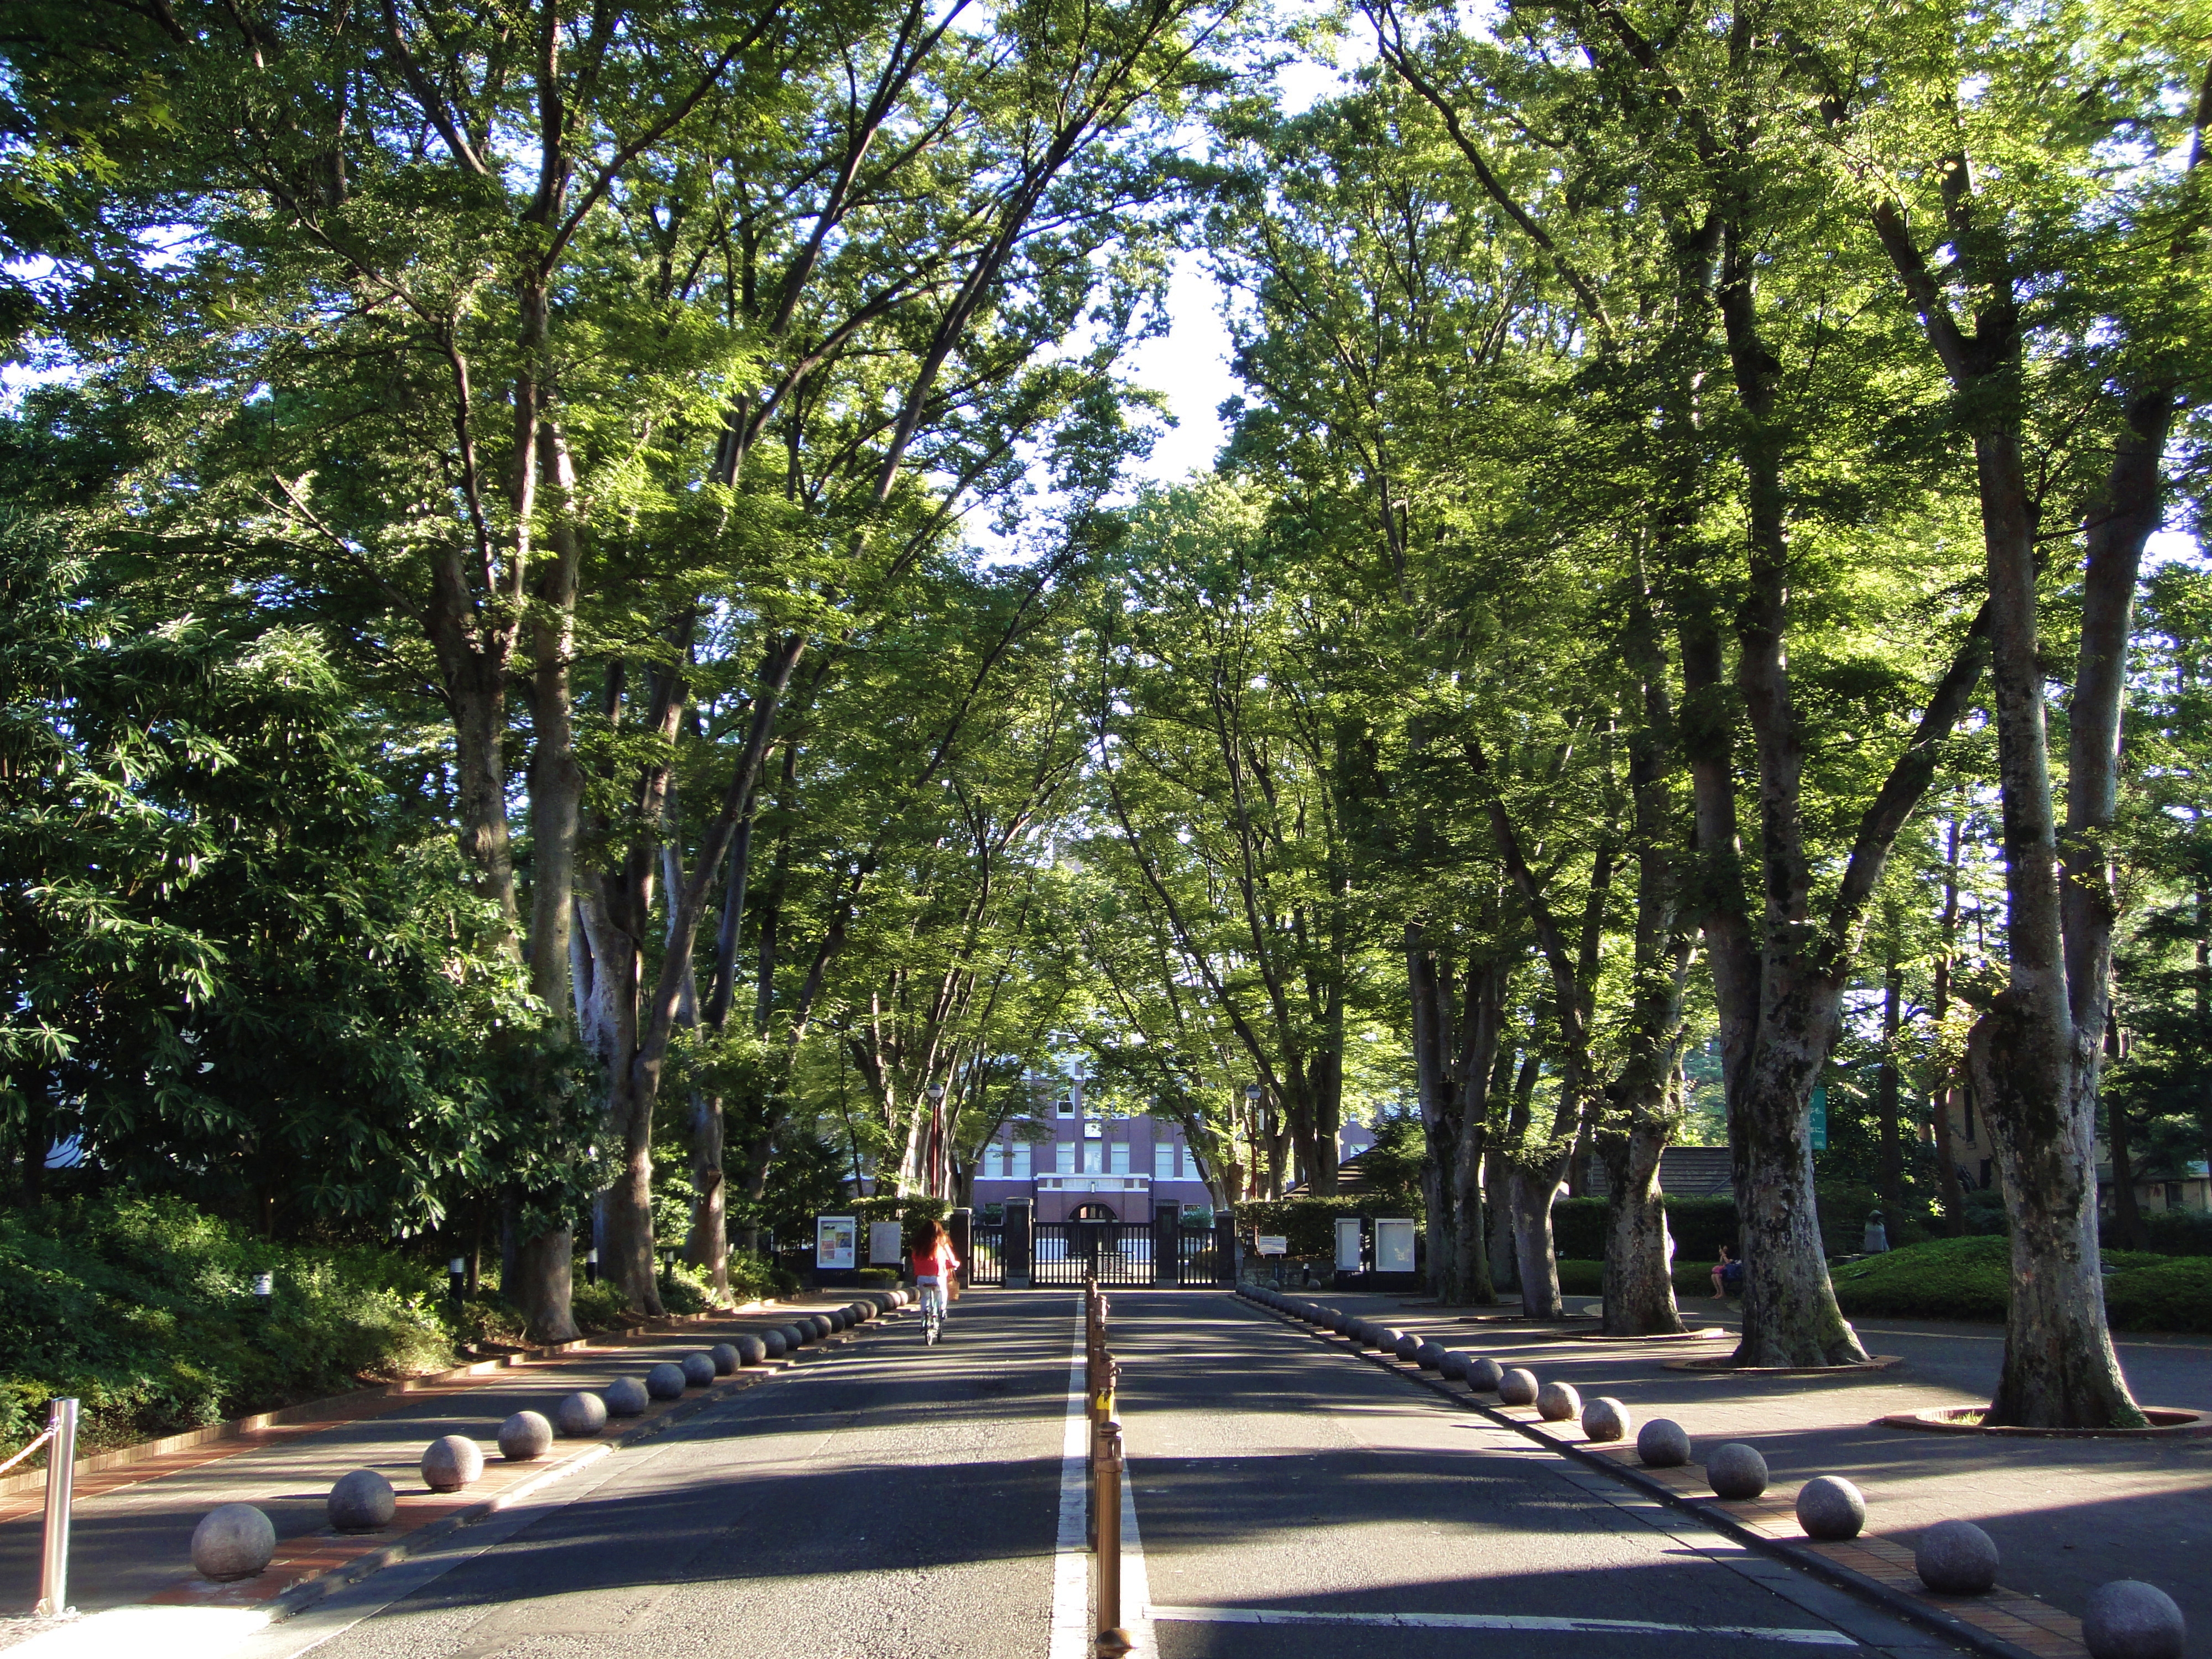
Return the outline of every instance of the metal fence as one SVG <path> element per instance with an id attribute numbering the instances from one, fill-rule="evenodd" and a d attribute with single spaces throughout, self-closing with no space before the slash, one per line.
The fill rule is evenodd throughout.
<path id="1" fill-rule="evenodd" d="M 1003 1285 L 1006 1279 L 1005 1226 L 977 1224 L 971 1227 L 969 1255 L 965 1266 L 965 1282 L 970 1285 Z"/>
<path id="2" fill-rule="evenodd" d="M 1154 1229 L 1147 1224 L 1096 1220 L 1036 1223 L 1030 1263 L 1033 1285 L 1079 1287 L 1093 1279 L 1104 1287 L 1148 1287 L 1155 1284 Z"/>

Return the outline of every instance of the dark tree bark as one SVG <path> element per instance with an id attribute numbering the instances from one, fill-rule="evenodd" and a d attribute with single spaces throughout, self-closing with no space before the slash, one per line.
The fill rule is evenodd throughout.
<path id="1" fill-rule="evenodd" d="M 1882 1059 L 1878 1077 L 1875 1102 L 1880 1162 L 1880 1191 L 1893 1224 L 1901 1217 L 1904 1201 L 1903 1187 L 1902 1140 L 1899 1116 L 1900 1082 L 1897 1048 L 1902 1008 L 1902 975 L 1898 934 L 1899 921 L 1893 907 L 1887 923 L 1882 1022 Z"/>

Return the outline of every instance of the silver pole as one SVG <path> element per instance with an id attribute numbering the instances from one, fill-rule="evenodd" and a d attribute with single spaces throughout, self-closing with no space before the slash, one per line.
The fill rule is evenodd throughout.
<path id="1" fill-rule="evenodd" d="M 78 1399 L 66 1398 L 53 1401 L 49 1425 L 53 1435 L 47 1453 L 40 1599 L 33 1611 L 37 1616 L 57 1617 L 67 1610 L 67 1577 L 74 1463 L 79 1408 Z"/>

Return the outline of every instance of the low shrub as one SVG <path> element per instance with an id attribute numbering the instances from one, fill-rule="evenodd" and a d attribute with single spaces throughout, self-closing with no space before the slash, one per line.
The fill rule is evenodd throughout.
<path id="1" fill-rule="evenodd" d="M 2178 1256 L 2141 1261 L 2109 1277 L 2106 1287 L 2108 1321 L 2116 1328 L 2142 1331 L 2212 1334 L 2212 1257 Z"/>
<path id="2" fill-rule="evenodd" d="M 2143 1248 L 2149 1252 L 2167 1256 L 2194 1257 L 2212 1256 L 2212 1212 L 2176 1211 L 2146 1212 L 2141 1217 L 2144 1231 Z M 2117 1222 L 2108 1215 L 2100 1224 L 2100 1240 L 2108 1251 L 2116 1244 Z"/>
<path id="3" fill-rule="evenodd" d="M 1597 1296 L 1602 1293 L 1603 1261 L 1581 1259 L 1560 1259 L 1556 1263 L 1561 1294 L 1568 1296 Z"/>
<path id="4" fill-rule="evenodd" d="M 1708 1265 L 1717 1259 L 1717 1249 L 1723 1242 L 1734 1249 L 1740 1229 L 1733 1198 L 1723 1194 L 1679 1196 L 1669 1194 L 1662 1199 L 1677 1261 L 1701 1261 Z M 1607 1200 L 1601 1197 L 1564 1198 L 1554 1203 L 1553 1216 L 1555 1249 L 1561 1256 L 1579 1260 L 1601 1260 L 1605 1247 Z"/>
<path id="5" fill-rule="evenodd" d="M 601 1331 L 621 1328 L 635 1322 L 636 1316 L 630 1310 L 627 1298 L 619 1289 L 607 1280 L 589 1283 L 580 1280 L 574 1285 L 572 1295 L 572 1316 L 580 1331 Z"/>
<path id="6" fill-rule="evenodd" d="M 455 1358 L 444 1274 L 431 1264 L 367 1246 L 313 1247 L 273 1243 L 174 1199 L 124 1196 L 0 1214 L 0 1449 L 29 1437 L 54 1396 L 81 1399 L 88 1448 L 116 1445 L 449 1366 Z M 265 1307 L 252 1290 L 259 1273 L 271 1273 L 274 1291 Z"/>
<path id="7" fill-rule="evenodd" d="M 657 1283 L 664 1310 L 671 1316 L 688 1316 L 703 1313 L 714 1305 L 714 1298 L 711 1281 L 702 1271 L 680 1261 L 670 1261 Z"/>
<path id="8" fill-rule="evenodd" d="M 1844 1265 L 1832 1273 L 1839 1304 L 1846 1314 L 2002 1322 L 2007 1315 L 2011 1271 L 2008 1240 L 1999 1234 L 1930 1242 Z M 2106 1252 L 2104 1256 L 2108 1317 L 2113 1326 L 2149 1330 L 2212 1331 L 2212 1262 L 2135 1252 Z"/>

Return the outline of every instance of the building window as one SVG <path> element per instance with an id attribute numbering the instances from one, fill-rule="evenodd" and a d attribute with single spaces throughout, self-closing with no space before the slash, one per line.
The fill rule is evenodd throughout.
<path id="1" fill-rule="evenodd" d="M 1155 1181 L 1170 1181 L 1176 1178 L 1176 1148 L 1172 1141 L 1164 1139 L 1155 1143 L 1153 1150 L 1154 1166 L 1153 1173 Z"/>
<path id="2" fill-rule="evenodd" d="M 1127 1139 L 1116 1139 L 1109 1143 L 1109 1173 L 1124 1175 L 1130 1173 L 1131 1145 Z"/>
<path id="3" fill-rule="evenodd" d="M 1089 1174 L 1103 1173 L 1103 1143 L 1097 1141 L 1089 1141 L 1084 1144 L 1084 1172 Z"/>
<path id="4" fill-rule="evenodd" d="M 2178 1182 L 2165 1182 L 2165 1208 L 2170 1212 L 2177 1212 L 2185 1208 L 2184 1183 Z"/>
<path id="5" fill-rule="evenodd" d="M 1056 1113 L 1058 1116 L 1064 1118 L 1074 1116 L 1075 1108 L 1072 1098 L 1063 1097 L 1056 1103 Z"/>
<path id="6" fill-rule="evenodd" d="M 994 1139 L 985 1145 L 981 1176 L 987 1179 L 1000 1179 L 1005 1176 L 1005 1149 L 998 1140 Z"/>
<path id="7" fill-rule="evenodd" d="M 1007 1164 L 1007 1174 L 1010 1178 L 1019 1180 L 1030 1180 L 1032 1172 L 1032 1148 L 1028 1141 L 1017 1140 L 1010 1146 Z"/>
<path id="8" fill-rule="evenodd" d="M 1054 1145 L 1054 1171 L 1062 1174 L 1073 1173 L 1075 1170 L 1075 1143 L 1069 1141 L 1061 1141 Z"/>

